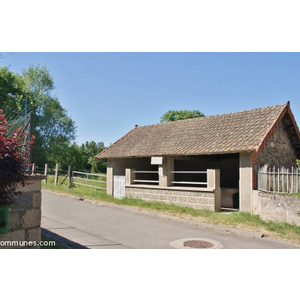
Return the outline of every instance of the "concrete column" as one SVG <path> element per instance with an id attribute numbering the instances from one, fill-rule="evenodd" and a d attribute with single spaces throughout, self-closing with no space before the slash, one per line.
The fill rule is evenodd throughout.
<path id="1" fill-rule="evenodd" d="M 135 176 L 134 169 L 125 169 L 125 184 L 128 185 L 134 184 Z"/>
<path id="2" fill-rule="evenodd" d="M 207 180 L 208 184 L 207 188 L 211 189 L 215 189 L 220 188 L 220 170 L 218 169 L 208 169 L 207 172 Z"/>
<path id="3" fill-rule="evenodd" d="M 170 172 L 174 170 L 174 158 L 172 157 L 165 157 L 163 160 L 163 164 L 158 166 L 159 178 L 159 186 L 162 187 L 167 187 L 173 184 L 170 182 L 174 180 L 174 174 Z"/>
<path id="4" fill-rule="evenodd" d="M 252 161 L 252 157 L 251 153 L 240 153 L 240 173 L 239 171 L 240 176 L 239 191 L 240 199 L 239 208 L 240 206 L 240 211 L 252 213 L 252 196 L 253 176 Z"/>
<path id="5" fill-rule="evenodd" d="M 207 172 L 207 188 L 210 189 L 214 189 L 215 199 L 215 211 L 220 211 L 221 209 L 221 197 L 220 178 L 220 169 L 208 169 Z"/>
<path id="6" fill-rule="evenodd" d="M 109 195 L 113 196 L 113 167 L 111 166 L 107 166 L 107 195 Z"/>

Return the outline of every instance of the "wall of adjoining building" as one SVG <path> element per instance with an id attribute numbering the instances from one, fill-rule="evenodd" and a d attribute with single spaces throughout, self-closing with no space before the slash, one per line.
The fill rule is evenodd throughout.
<path id="1" fill-rule="evenodd" d="M 281 121 L 278 126 L 268 140 L 261 153 L 256 156 L 256 166 L 259 167 L 266 165 L 269 167 L 277 166 L 275 167 L 283 167 L 283 166 L 288 168 L 296 165 L 296 159 L 293 146 L 292 146 L 286 130 L 284 130 L 284 125 Z"/>
<path id="2" fill-rule="evenodd" d="M 285 223 L 294 224 L 300 226 L 300 199 L 292 196 L 283 195 L 268 193 L 256 190 L 257 191 L 253 191 L 253 214 L 259 215 L 262 220 L 266 221 L 281 222 Z"/>

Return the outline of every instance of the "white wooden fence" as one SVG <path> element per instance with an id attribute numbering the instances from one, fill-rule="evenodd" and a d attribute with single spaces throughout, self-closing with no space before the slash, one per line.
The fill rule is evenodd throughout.
<path id="1" fill-rule="evenodd" d="M 107 188 L 106 181 L 106 174 L 98 174 L 78 171 L 72 170 L 71 166 L 68 167 L 68 170 L 60 170 L 58 164 L 56 164 L 55 170 L 51 171 L 48 167 L 48 163 L 43 167 L 39 167 L 32 163 L 31 170 L 31 174 L 33 174 L 54 175 L 54 184 L 56 187 L 59 183 L 61 185 L 67 180 L 69 188 L 70 187 L 78 185 L 99 189 L 104 190 Z M 59 180 L 59 177 L 63 177 L 62 180 Z M 47 182 L 47 178 L 46 176 L 45 182 Z"/>
<path id="2" fill-rule="evenodd" d="M 296 168 L 284 168 L 286 167 L 278 168 L 274 167 L 269 169 L 262 169 L 258 171 L 258 190 L 268 192 L 279 193 L 292 194 L 296 194 L 300 192 L 300 169 Z"/>
<path id="3" fill-rule="evenodd" d="M 72 177 L 71 175 L 72 184 L 86 186 L 86 187 L 90 187 L 98 189 L 106 190 L 106 176 L 105 174 L 85 173 L 87 172 L 72 171 Z"/>

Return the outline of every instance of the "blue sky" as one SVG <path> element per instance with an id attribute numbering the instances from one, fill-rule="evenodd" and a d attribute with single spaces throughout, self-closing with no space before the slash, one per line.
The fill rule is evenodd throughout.
<path id="1" fill-rule="evenodd" d="M 206 115 L 220 114 L 285 103 L 289 100 L 298 125 L 300 124 L 300 53 L 248 52 L 235 53 L 231 52 L 139 52 L 116 52 L 112 53 L 96 52 L 1 52 L 0 66 L 8 66 L 11 71 L 20 74 L 22 70 L 30 65 L 46 65 L 54 80 L 56 88 L 54 92 L 62 105 L 75 122 L 77 127 L 77 144 L 93 140 L 97 142 L 103 141 L 107 147 L 132 129 L 136 124 L 140 126 L 159 123 L 162 115 L 170 109 L 186 109 L 191 110 L 198 109 Z"/>

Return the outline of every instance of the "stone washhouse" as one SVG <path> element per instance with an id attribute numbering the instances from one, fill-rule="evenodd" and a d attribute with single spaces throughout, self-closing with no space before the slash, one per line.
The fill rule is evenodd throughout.
<path id="1" fill-rule="evenodd" d="M 253 192 L 257 187 L 257 172 L 259 167 L 266 166 L 287 167 L 296 166 L 296 159 L 300 152 L 300 138 L 299 129 L 290 108 L 290 103 L 283 104 L 239 112 L 182 120 L 146 126 L 138 126 L 96 156 L 97 159 L 107 158 L 107 194 L 120 198 L 126 196 L 139 198 L 146 201 L 159 201 L 184 206 L 215 211 L 219 211 L 223 208 L 253 213 Z"/>

